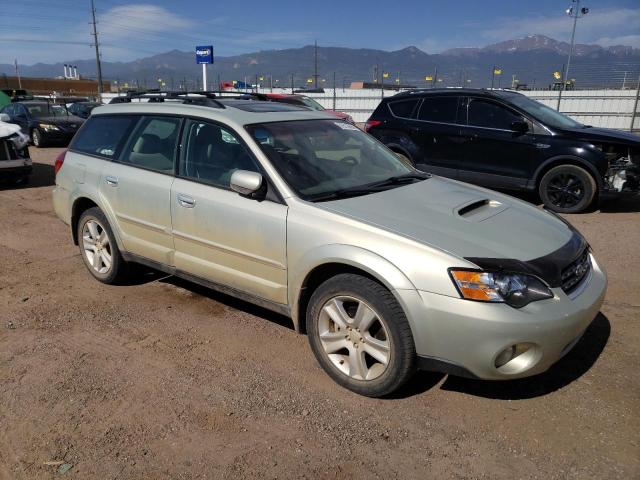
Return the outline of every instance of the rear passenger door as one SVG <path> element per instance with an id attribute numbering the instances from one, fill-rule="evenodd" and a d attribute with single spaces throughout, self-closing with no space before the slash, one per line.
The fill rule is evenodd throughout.
<path id="1" fill-rule="evenodd" d="M 447 95 L 437 96 L 427 95 L 422 100 L 417 112 L 416 118 L 410 122 L 410 128 L 411 136 L 418 149 L 418 155 L 414 160 L 416 167 L 424 171 L 452 178 L 457 178 L 459 162 L 464 156 L 464 138 L 458 116 L 461 98 L 453 95 Z"/>
<path id="2" fill-rule="evenodd" d="M 103 169 L 100 187 L 100 192 L 113 212 L 125 251 L 168 265 L 172 265 L 174 248 L 171 232 L 171 215 L 170 204 L 171 186 L 174 180 L 174 166 L 182 120 L 172 116 L 143 116 L 137 120 L 130 136 L 115 159 Z"/>
<path id="3" fill-rule="evenodd" d="M 286 246 L 286 226 L 287 206 L 276 198 L 259 200 L 242 196 L 230 189 L 231 174 L 237 169 L 262 172 L 257 162 L 244 144 L 230 129 L 212 122 L 200 120 L 187 120 L 184 129 L 182 151 L 178 174 L 172 188 L 171 207 L 175 248 L 175 266 L 179 270 L 279 304 L 287 303 Z"/>

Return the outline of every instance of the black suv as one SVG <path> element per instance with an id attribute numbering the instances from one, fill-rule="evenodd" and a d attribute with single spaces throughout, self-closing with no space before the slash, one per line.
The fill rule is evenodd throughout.
<path id="1" fill-rule="evenodd" d="M 421 170 L 492 188 L 537 191 L 545 206 L 557 212 L 572 213 L 584 211 L 597 197 L 640 193 L 640 137 L 634 134 L 584 125 L 542 104 L 514 91 L 469 89 L 433 89 L 404 92 L 383 100 L 366 123 L 366 130 L 398 154 L 405 157 Z"/>

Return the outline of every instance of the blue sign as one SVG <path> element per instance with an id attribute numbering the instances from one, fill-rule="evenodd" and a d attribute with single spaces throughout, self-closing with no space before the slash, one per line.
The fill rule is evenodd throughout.
<path id="1" fill-rule="evenodd" d="M 196 64 L 214 64 L 213 50 L 213 46 L 196 46 Z"/>

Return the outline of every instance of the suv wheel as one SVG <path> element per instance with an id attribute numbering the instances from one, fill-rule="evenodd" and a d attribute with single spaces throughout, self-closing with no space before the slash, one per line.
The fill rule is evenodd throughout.
<path id="1" fill-rule="evenodd" d="M 320 365 L 338 384 L 362 395 L 378 397 L 390 394 L 410 379 L 416 369 L 416 354 L 410 327 L 402 309 L 392 294 L 382 286 L 369 278 L 353 274 L 340 274 L 328 280 L 318 287 L 311 297 L 307 311 L 307 327 L 311 347 Z"/>
<path id="2" fill-rule="evenodd" d="M 112 231 L 102 211 L 95 206 L 83 212 L 78 223 L 78 233 L 79 245 L 83 261 L 91 274 L 98 280 L 107 284 L 114 284 L 124 276 L 125 264 L 118 248 Z"/>
<path id="3" fill-rule="evenodd" d="M 37 147 L 40 148 L 45 146 L 45 142 L 40 131 L 36 128 L 32 130 L 31 137 L 32 144 Z"/>
<path id="4" fill-rule="evenodd" d="M 582 211 L 589 207 L 592 203 L 596 194 L 597 189 L 595 179 L 584 169 L 574 165 L 563 165 L 552 168 L 544 175 L 539 186 L 539 195 L 545 206 L 556 212 L 563 213 L 577 213 Z"/>

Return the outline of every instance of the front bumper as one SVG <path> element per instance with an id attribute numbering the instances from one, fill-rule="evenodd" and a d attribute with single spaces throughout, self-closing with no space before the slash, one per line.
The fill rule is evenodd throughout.
<path id="1" fill-rule="evenodd" d="M 592 271 L 580 287 L 570 297 L 559 288 L 553 290 L 555 298 L 532 303 L 521 309 L 515 309 L 505 304 L 475 302 L 422 291 L 418 292 L 420 306 L 413 296 L 404 305 L 411 323 L 420 365 L 424 368 L 442 370 L 453 374 L 495 380 L 501 380 L 525 377 L 544 372 L 556 362 L 574 346 L 598 313 L 605 296 L 607 281 L 605 273 L 592 257 Z M 495 366 L 496 357 L 504 350 L 514 344 L 526 344 L 531 346 L 529 351 L 501 368 Z"/>

